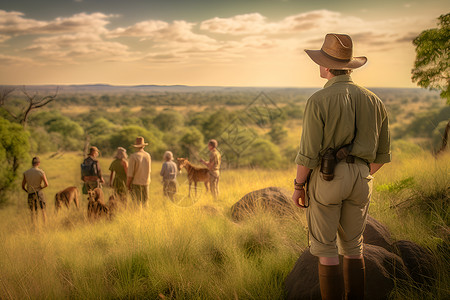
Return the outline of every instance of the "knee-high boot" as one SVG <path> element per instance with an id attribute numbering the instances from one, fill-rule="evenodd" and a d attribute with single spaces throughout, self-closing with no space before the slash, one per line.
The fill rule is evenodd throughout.
<path id="1" fill-rule="evenodd" d="M 321 295 L 323 300 L 343 300 L 343 283 L 342 274 L 341 270 L 340 265 L 323 265 L 319 263 L 319 268 L 318 266 L 319 274 L 319 279 Z"/>
<path id="2" fill-rule="evenodd" d="M 350 259 L 344 257 L 343 262 L 343 269 L 345 292 L 345 299 L 352 300 L 364 299 L 365 275 L 365 267 L 364 258 L 358 259 Z"/>

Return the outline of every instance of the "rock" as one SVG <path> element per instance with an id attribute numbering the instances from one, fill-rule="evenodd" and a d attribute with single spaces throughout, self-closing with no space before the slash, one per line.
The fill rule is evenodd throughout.
<path id="1" fill-rule="evenodd" d="M 426 288 L 430 288 L 436 275 L 436 264 L 435 259 L 432 253 L 426 249 L 410 241 L 404 240 L 393 242 L 393 246 L 396 252 L 403 260 L 405 264 L 408 269 L 412 279 L 421 289 Z"/>
<path id="2" fill-rule="evenodd" d="M 369 215 L 368 214 L 366 226 L 363 235 L 365 244 L 369 244 L 379 246 L 389 251 L 393 251 L 391 236 L 389 231 L 387 227 L 379 222 Z"/>
<path id="3" fill-rule="evenodd" d="M 266 211 L 268 211 L 280 216 L 292 213 L 294 207 L 288 192 L 285 190 L 278 187 L 270 187 L 250 192 L 244 196 L 231 207 L 231 216 L 234 221 L 242 221 L 246 216 L 250 215 L 259 209 Z"/>
<path id="4" fill-rule="evenodd" d="M 399 279 L 407 280 L 408 276 L 408 271 L 401 258 L 397 255 L 381 247 L 368 244 L 364 244 L 364 256 L 366 268 L 366 278 L 365 299 L 369 300 L 382 299 L 388 299 L 390 294 L 394 287 L 394 280 Z M 312 255 L 307 248 L 297 261 L 293 269 L 286 278 L 285 283 L 286 299 L 321 299 L 317 267 L 318 259 Z"/>

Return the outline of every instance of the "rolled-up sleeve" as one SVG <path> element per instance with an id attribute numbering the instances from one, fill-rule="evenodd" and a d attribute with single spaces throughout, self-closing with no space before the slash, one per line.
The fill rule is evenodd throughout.
<path id="1" fill-rule="evenodd" d="M 382 123 L 379 136 L 378 146 L 374 163 L 388 163 L 391 161 L 390 142 L 390 137 L 389 126 L 388 117 L 386 116 Z"/>
<path id="2" fill-rule="evenodd" d="M 321 147 L 323 137 L 323 133 L 324 123 L 317 103 L 314 98 L 310 98 L 307 103 L 305 109 L 303 127 L 299 150 L 295 160 L 296 164 L 305 166 L 312 169 L 319 165 L 319 154 Z"/>

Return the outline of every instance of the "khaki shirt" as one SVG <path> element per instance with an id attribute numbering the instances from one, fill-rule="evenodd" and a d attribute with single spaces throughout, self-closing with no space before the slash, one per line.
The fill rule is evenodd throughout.
<path id="1" fill-rule="evenodd" d="M 25 178 L 27 187 L 26 187 L 29 193 L 33 193 L 33 192 L 41 190 L 41 184 L 44 178 L 45 174 L 43 170 L 37 167 L 32 167 L 23 173 L 23 174 Z"/>
<path id="2" fill-rule="evenodd" d="M 212 171 L 217 171 L 220 169 L 221 161 L 221 156 L 220 152 L 216 149 L 214 149 L 214 150 L 210 152 L 210 158 L 209 162 L 213 164 L 212 165 L 210 169 Z"/>
<path id="3" fill-rule="evenodd" d="M 133 179 L 131 183 L 135 185 L 150 185 L 151 162 L 151 158 L 150 154 L 146 152 L 142 149 L 130 155 L 128 162 L 129 162 L 128 169 L 128 177 L 132 177 Z"/>
<path id="4" fill-rule="evenodd" d="M 387 112 L 384 105 L 378 97 L 370 91 L 353 83 L 350 75 L 340 75 L 332 78 L 327 82 L 323 89 L 315 93 L 308 99 L 305 109 L 302 134 L 299 151 L 295 161 L 298 165 L 302 165 L 312 169 L 319 165 L 321 157 L 327 148 L 338 149 L 343 146 L 351 143 L 354 137 L 353 148 L 350 154 L 360 158 L 369 163 L 386 163 L 391 161 L 390 144 L 390 138 Z M 355 137 L 355 126 L 357 128 Z"/>

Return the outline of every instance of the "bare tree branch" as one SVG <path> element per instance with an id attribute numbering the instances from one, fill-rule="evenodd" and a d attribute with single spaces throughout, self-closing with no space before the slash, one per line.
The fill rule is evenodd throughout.
<path id="1" fill-rule="evenodd" d="M 11 87 L 7 87 L 5 86 L 0 88 L 0 106 L 3 106 L 5 102 L 5 101 L 8 97 L 15 89 L 16 88 Z"/>
<path id="2" fill-rule="evenodd" d="M 39 97 L 37 92 L 32 95 L 27 91 L 24 85 L 21 90 L 22 94 L 25 96 L 27 103 L 19 114 L 12 113 L 9 109 L 5 108 L 5 103 L 8 97 L 16 88 L 0 88 L 0 104 L 7 113 L 19 123 L 24 127 L 26 127 L 29 115 L 34 110 L 42 107 L 48 104 L 56 99 L 59 89 L 60 88 L 56 88 L 55 94 Z"/>

